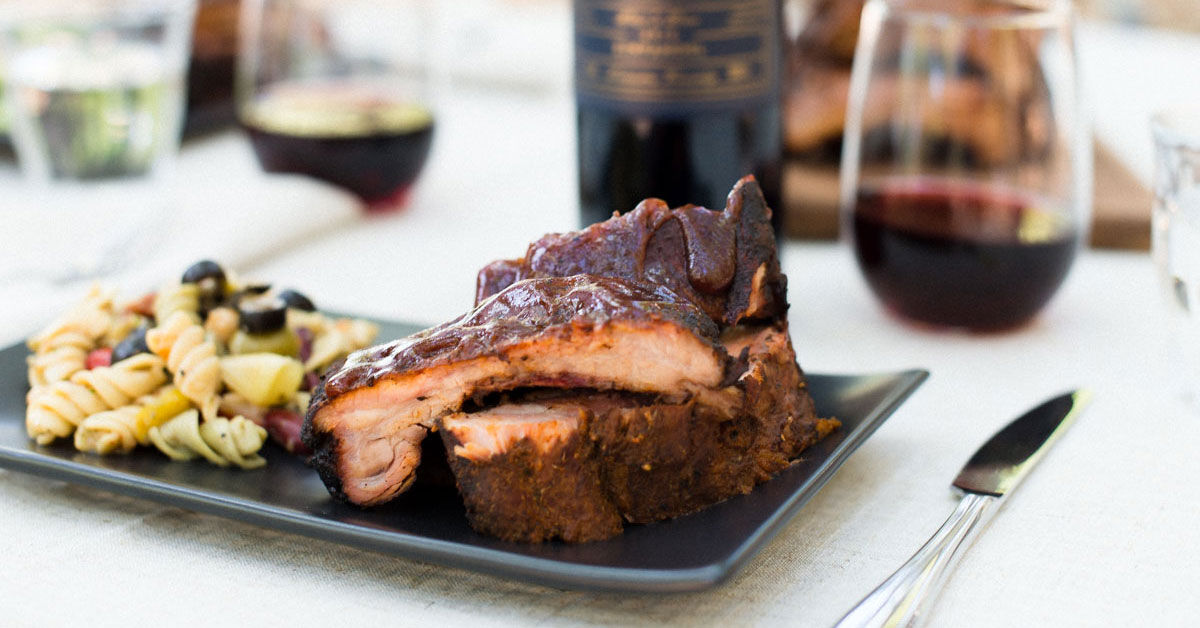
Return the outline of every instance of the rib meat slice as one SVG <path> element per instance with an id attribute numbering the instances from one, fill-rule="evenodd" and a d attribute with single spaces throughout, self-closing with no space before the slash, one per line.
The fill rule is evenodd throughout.
<path id="1" fill-rule="evenodd" d="M 786 278 L 780 270 L 770 219 L 771 212 L 755 179 L 749 175 L 736 183 L 722 212 L 689 205 L 672 210 L 660 199 L 646 199 L 630 212 L 575 232 L 548 235 L 530 244 L 523 259 L 494 261 L 479 272 L 476 287 L 477 304 L 515 281 L 535 277 L 567 276 L 583 273 L 648 281 L 662 285 L 697 304 L 708 316 L 723 327 L 745 322 L 782 320 L 786 313 Z"/>
<path id="2" fill-rule="evenodd" d="M 617 535 L 622 529 L 621 517 L 602 485 L 599 461 L 592 454 L 594 446 L 587 433 L 592 414 L 584 403 L 572 402 L 509 404 L 471 414 L 456 414 L 442 419 L 441 434 L 449 461 L 464 500 L 469 521 L 475 530 L 512 541 L 538 542 L 556 538 L 574 542 L 597 540 Z"/>
<path id="3" fill-rule="evenodd" d="M 709 405 L 694 398 L 679 402 L 652 401 L 648 403 L 612 394 L 579 391 L 560 400 L 506 404 L 473 413 L 461 413 L 443 418 L 440 431 L 472 527 L 481 532 L 512 541 L 536 542 L 557 538 L 571 542 L 598 540 L 619 534 L 625 521 L 653 521 L 689 512 L 754 487 L 754 474 L 747 471 L 749 457 L 732 450 L 722 434 L 735 417 L 735 408 Z M 731 386 L 723 395 L 733 405 L 740 403 L 741 393 Z"/>
<path id="4" fill-rule="evenodd" d="M 738 352 L 734 383 L 676 400 L 612 392 L 562 391 L 547 399 L 545 394 L 471 413 L 458 413 L 442 420 L 441 435 L 471 523 L 478 530 L 507 540 L 536 542 L 558 537 L 567 541 L 596 540 L 618 534 L 622 521 L 645 523 L 682 515 L 748 491 L 786 467 L 797 453 L 834 429 L 837 421 L 817 418 L 794 357 L 785 327 L 731 330 L 724 335 L 726 346 Z"/>
<path id="5" fill-rule="evenodd" d="M 315 452 L 311 461 L 333 495 L 364 506 L 388 501 L 411 485 L 420 457 L 420 442 L 441 417 L 459 410 L 468 401 L 495 392 L 527 387 L 620 390 L 680 397 L 716 388 L 724 381 L 730 357 L 718 342 L 717 328 L 704 313 L 663 286 L 613 278 L 582 275 L 519 281 L 488 299 L 458 319 L 399 340 L 354 353 L 340 366 L 331 370 L 314 395 L 303 429 L 304 442 Z"/>

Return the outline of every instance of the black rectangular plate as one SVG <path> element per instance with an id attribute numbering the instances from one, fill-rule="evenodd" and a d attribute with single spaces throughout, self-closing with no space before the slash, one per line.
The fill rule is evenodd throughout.
<path id="1" fill-rule="evenodd" d="M 475 533 L 467 523 L 461 501 L 452 489 L 420 488 L 382 507 L 364 510 L 332 501 L 317 475 L 301 461 L 269 443 L 263 451 L 268 466 L 251 472 L 218 468 L 201 461 L 173 462 L 151 449 L 140 449 L 129 455 L 102 457 L 75 451 L 68 441 L 40 447 L 27 437 L 24 426 L 26 382 L 25 347 L 18 344 L 0 351 L 0 466 L 40 476 L 68 481 L 277 529 L 382 552 L 565 588 L 646 592 L 694 591 L 709 588 L 729 578 L 775 535 L 829 479 L 853 451 L 919 386 L 929 373 L 919 370 L 870 375 L 807 375 L 819 416 L 837 416 L 843 428 L 806 451 L 796 463 L 748 495 L 738 496 L 694 514 L 654 524 L 627 526 L 624 533 L 607 541 L 573 545 L 564 543 L 524 544 L 504 542 Z M 381 322 L 381 338 L 397 338 L 418 330 L 414 325 Z"/>

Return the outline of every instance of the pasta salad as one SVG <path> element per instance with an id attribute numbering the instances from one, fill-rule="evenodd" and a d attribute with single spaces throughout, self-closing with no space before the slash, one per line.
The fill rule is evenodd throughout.
<path id="1" fill-rule="evenodd" d="M 264 284 L 242 283 L 214 261 L 204 260 L 189 267 L 179 279 L 135 301 L 120 303 L 112 290 L 94 285 L 84 299 L 27 341 L 29 349 L 26 430 L 30 438 L 43 445 L 71 437 L 77 450 L 103 455 L 128 453 L 139 447 L 151 447 L 176 460 L 204 459 L 215 465 L 253 469 L 266 464 L 259 452 L 268 438 L 296 455 L 307 453 L 299 435 L 311 392 L 328 365 L 354 351 L 371 345 L 379 329 L 367 320 L 325 316 L 302 294 L 292 290 L 277 291 Z"/>

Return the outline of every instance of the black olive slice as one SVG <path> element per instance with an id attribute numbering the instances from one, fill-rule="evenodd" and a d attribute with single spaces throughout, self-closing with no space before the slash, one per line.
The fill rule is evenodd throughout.
<path id="1" fill-rule="evenodd" d="M 120 361 L 141 353 L 150 353 L 145 338 L 148 327 L 147 325 L 140 325 L 132 331 L 114 347 L 111 357 L 111 363 L 115 364 Z"/>
<path id="2" fill-rule="evenodd" d="M 286 303 L 288 307 L 308 312 L 315 312 L 316 308 L 312 301 L 306 296 L 294 290 L 288 289 L 280 292 L 278 296 Z"/>
<path id="3" fill-rule="evenodd" d="M 226 280 L 226 274 L 220 265 L 211 260 L 201 260 L 188 268 L 184 273 L 181 279 L 181 283 L 189 283 L 200 284 L 205 280 L 211 280 L 219 284 L 223 287 Z"/>
<path id="4" fill-rule="evenodd" d="M 200 288 L 201 315 L 220 303 L 224 298 L 227 280 L 225 272 L 220 265 L 211 260 L 201 260 L 188 268 L 184 273 L 181 279 L 181 283 L 190 283 L 195 284 Z"/>
<path id="5" fill-rule="evenodd" d="M 255 334 L 271 333 L 285 327 L 287 304 L 277 296 L 267 294 L 243 297 L 237 304 L 240 319 L 239 326 L 248 333 Z"/>

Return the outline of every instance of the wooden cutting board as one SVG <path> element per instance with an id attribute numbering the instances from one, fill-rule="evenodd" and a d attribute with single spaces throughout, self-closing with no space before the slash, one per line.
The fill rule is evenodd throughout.
<path id="1" fill-rule="evenodd" d="M 1094 205 L 1090 244 L 1097 248 L 1148 250 L 1150 245 L 1150 220 L 1152 193 L 1104 146 L 1097 142 L 1094 152 Z M 838 210 L 839 186 L 837 169 L 785 160 L 783 183 L 785 223 L 788 236 L 803 239 L 837 239 L 839 225 Z"/>

